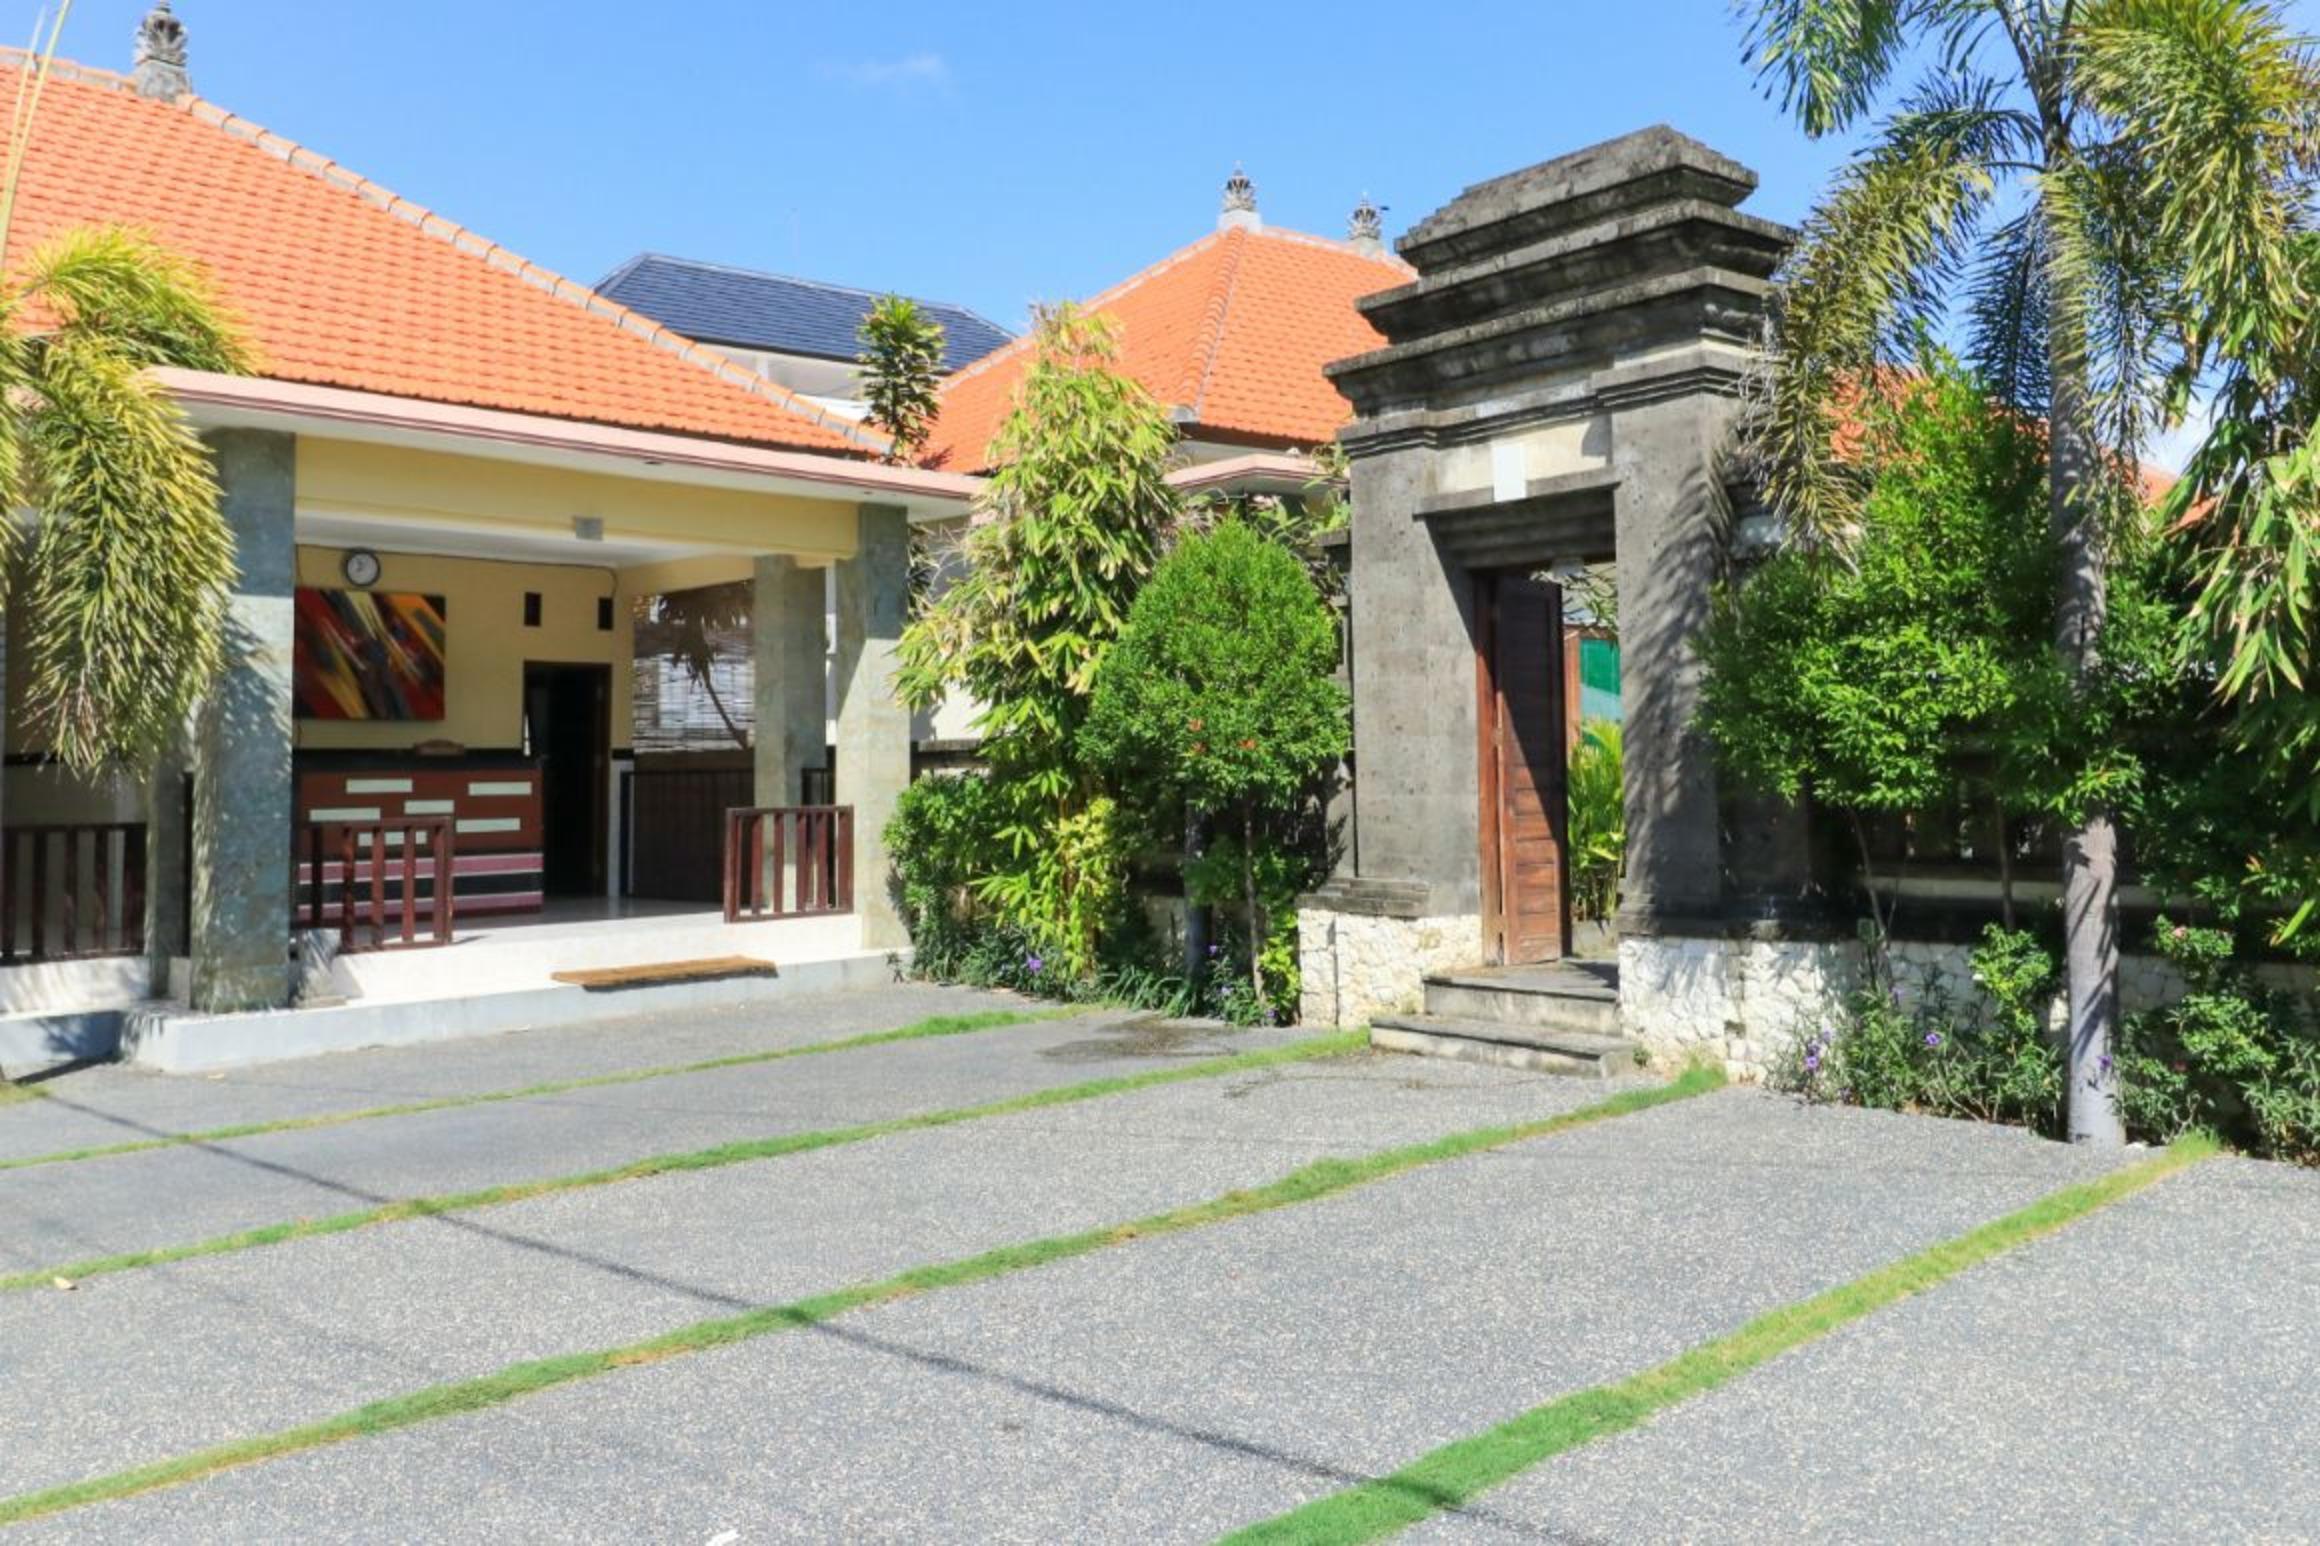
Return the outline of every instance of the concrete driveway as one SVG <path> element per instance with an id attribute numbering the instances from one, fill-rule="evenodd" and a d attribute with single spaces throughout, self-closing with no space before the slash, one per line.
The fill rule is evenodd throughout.
<path id="1" fill-rule="evenodd" d="M 0 1495 L 23 1540 L 1207 1541 L 1357 1485 L 1556 1398 L 1621 1380 L 2108 1171 L 2105 1161 L 2001 1129 L 1800 1106 L 1752 1089 L 1717 1090 L 1565 1126 L 1619 1090 L 1590 1082 L 1355 1052 L 1292 1032 L 1227 1033 L 1100 1014 L 771 1058 L 945 1014 L 1020 1008 L 998 997 L 908 987 L 666 1024 L 634 1022 L 329 1059 L 201 1081 L 93 1069 L 1 1113 Z M 2320 1532 L 2320 1175 L 2218 1158 L 2198 1164 L 1660 1412 L 1638 1429 L 1568 1449 L 1414 1525 L 1410 1539 L 2291 1539 Z M 23 1160 L 248 1125 L 268 1130 L 84 1159 Z M 510 1091 L 714 1059 L 729 1065 L 499 1099 Z M 314 1119 L 418 1102 L 433 1109 L 315 1126 Z"/>

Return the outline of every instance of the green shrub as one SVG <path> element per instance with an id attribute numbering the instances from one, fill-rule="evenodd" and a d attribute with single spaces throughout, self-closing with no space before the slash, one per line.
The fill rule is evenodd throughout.
<path id="1" fill-rule="evenodd" d="M 2055 962 L 2032 935 L 1992 927 L 1972 954 L 1973 972 L 1985 1002 L 1963 1007 L 1937 995 L 1908 1008 L 1874 970 L 1873 985 L 1848 996 L 1834 1022 L 1799 1039 L 1773 1082 L 1813 1099 L 2025 1125 L 2052 1135 L 2061 1132 L 2065 1075 L 2061 1050 L 2046 1021 L 2058 984 Z M 2161 919 L 2155 947 L 2181 974 L 2188 991 L 2174 1003 L 2127 1017 L 2118 1052 L 2121 1107 L 2130 1137 L 2163 1144 L 2193 1130 L 2207 1130 L 2249 1154 L 2320 1164 L 2320 1024 L 2311 998 L 2264 985 L 2226 930 L 2187 927 Z"/>
<path id="2" fill-rule="evenodd" d="M 2229 931 L 2176 924 L 2162 918 L 2157 929 L 2156 948 L 2182 975 L 2188 990 L 2178 1002 L 2128 1017 L 2120 1054 L 2121 1098 L 2131 1133 L 2163 1142 L 2191 1129 L 2205 1129 L 2248 1151 L 2311 1163 L 2320 1160 L 2320 1035 L 2309 999 L 2266 986 L 2241 956 Z"/>
<path id="3" fill-rule="evenodd" d="M 922 777 L 903 792 L 882 838 L 892 867 L 894 895 L 912 939 L 919 970 L 934 975 L 949 975 L 981 930 L 983 912 L 973 885 L 978 877 L 988 873 L 1001 849 L 998 834 L 1000 814 L 993 786 L 984 774 Z"/>
<path id="4" fill-rule="evenodd" d="M 1985 1002 L 1966 1007 L 1938 993 L 1907 1007 L 1882 968 L 1883 954 L 1873 938 L 1871 984 L 1848 996 L 1835 1023 L 1803 1039 L 1775 1078 L 1811 1098 L 1889 1109 L 2029 1125 L 2051 1133 L 2059 1121 L 2064 1080 L 2059 1050 L 2046 1034 L 2045 1013 L 2055 985 L 2055 964 L 2033 936 L 1990 926 L 1970 960 Z"/>
<path id="5" fill-rule="evenodd" d="M 1080 749 L 1118 785 L 1183 802 L 1185 808 L 1216 820 L 1207 854 L 1185 869 L 1186 894 L 1193 904 L 1237 909 L 1247 992 L 1226 994 L 1219 1010 L 1229 1018 L 1271 1018 L 1294 1010 L 1297 984 L 1293 899 L 1313 882 L 1317 856 L 1301 850 L 1294 839 L 1318 776 L 1344 754 L 1349 736 L 1346 695 L 1334 678 L 1339 643 L 1334 618 L 1300 562 L 1282 547 L 1232 519 L 1178 545 L 1139 593 L 1117 643 L 1099 665 Z"/>

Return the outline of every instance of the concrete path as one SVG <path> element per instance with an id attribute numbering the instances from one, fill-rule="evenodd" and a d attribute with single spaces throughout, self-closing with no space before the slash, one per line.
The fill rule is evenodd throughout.
<path id="1" fill-rule="evenodd" d="M 553 1389 L 499 1406 L 0 1531 L 26 1541 L 827 1541 L 1198 1541 L 1338 1490 L 1556 1397 L 1653 1366 L 1768 1310 L 1845 1282 L 2106 1169 L 2103 1159 L 1998 1128 L 1799 1106 L 1755 1090 L 1730 1090 L 1420 1169 L 1352 1190 Z M 1366 1053 L 1256 1071 L 92 1280 L 77 1292 L 0 1295 L 0 1497 L 104 1474 L 536 1358 L 599 1349 L 1008 1244 L 1126 1221 L 1277 1179 L 1303 1164 L 1576 1109 L 1600 1084 Z M 1795 1353 L 1628 1434 L 1554 1460 L 1411 1534 L 1417 1540 L 2300 1538 L 2320 1512 L 2317 1325 L 2320 1321 L 2320 1174 L 2217 1160 Z M 630 1138 L 746 1114 L 772 1132 L 811 1109 L 912 1110 L 1154 1066 L 1195 1049 L 1099 1022 L 1061 1022 L 786 1061 L 783 1081 L 706 1083 L 609 1119 Z M 564 1162 L 570 1132 L 550 1109 L 459 1139 L 417 1117 L 360 1125 L 395 1143 L 315 1159 L 377 1180 L 447 1173 L 507 1180 Z M 114 1232 L 157 1225 L 126 1193 L 170 1184 L 120 1159 L 48 1170 Z M 279 1203 L 272 1171 L 201 1171 L 210 1189 Z M 1268 1044 L 1199 1035 L 1196 1050 Z"/>
<path id="2" fill-rule="evenodd" d="M 2320 1174 L 2225 1159 L 2195 1169 L 2040 1243 L 1867 1320 L 1640 1430 L 1543 1466 L 1491 1496 L 1480 1517 L 1446 1522 L 1403 1539 L 1460 1546 L 1552 1540 L 1758 1542 L 1766 1539 L 2127 1542 L 2310 1541 L 2320 1537 Z"/>
<path id="3" fill-rule="evenodd" d="M 1110 1013 L 493 1103 L 0 1173 L 0 1272 L 29 1270 L 195 1241 L 284 1221 L 332 1216 L 399 1199 L 568 1175 L 644 1158 L 1002 1099 L 1016 1094 L 1294 1041 L 1290 1033 L 1156 1029 L 1149 1018 Z"/>
<path id="4" fill-rule="evenodd" d="M 80 1479 L 248 1434 L 268 1432 L 440 1381 L 489 1373 L 514 1361 L 627 1343 L 682 1324 L 834 1289 L 1032 1238 L 1115 1223 L 1270 1181 L 1311 1160 L 1555 1113 L 1603 1097 L 1600 1085 L 1364 1055 L 1170 1086 L 719 1170 L 671 1175 L 90 1280 L 73 1294 L 36 1290 L 0 1298 L 9 1335 L 0 1348 L 0 1496 Z M 789 1069 L 851 1065 L 865 1078 L 896 1079 L 913 1059 L 932 1059 L 944 1078 L 915 1088 L 922 1106 L 957 1072 L 956 1052 L 1028 1080 L 1045 1072 L 1008 1055 L 1010 1041 L 1060 1046 L 1086 1029 L 1058 1024 L 800 1060 Z M 1146 1066 L 1148 1058 L 1086 1059 L 1065 1064 L 1084 1078 Z"/>
<path id="5" fill-rule="evenodd" d="M 48 1098 L 0 1108 L 0 1161 L 204 1129 L 298 1118 L 772 1050 L 896 1027 L 931 1016 L 1030 1006 L 1014 996 L 911 983 L 874 990 L 805 994 L 757 1006 L 561 1026 L 451 1042 L 333 1054 L 208 1075 L 168 1075 L 129 1065 L 104 1064 L 45 1079 L 32 1086 Z"/>

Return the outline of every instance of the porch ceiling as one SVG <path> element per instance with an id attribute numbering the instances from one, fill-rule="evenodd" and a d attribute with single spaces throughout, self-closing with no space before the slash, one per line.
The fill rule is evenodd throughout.
<path id="1" fill-rule="evenodd" d="M 592 541 L 574 534 L 481 527 L 456 522 L 300 511 L 296 521 L 295 538 L 303 545 L 394 553 L 593 567 L 623 568 L 730 551 L 680 543 L 618 536 Z"/>

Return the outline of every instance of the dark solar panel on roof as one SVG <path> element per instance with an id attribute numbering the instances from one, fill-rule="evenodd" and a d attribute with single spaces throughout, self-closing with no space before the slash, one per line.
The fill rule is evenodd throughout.
<path id="1" fill-rule="evenodd" d="M 878 295 L 873 292 L 648 253 L 631 260 L 598 286 L 600 293 L 695 341 L 849 361 L 859 353 L 858 327 Z M 921 300 L 919 305 L 945 329 L 945 372 L 956 372 L 1011 340 L 1012 334 L 965 308 Z"/>

